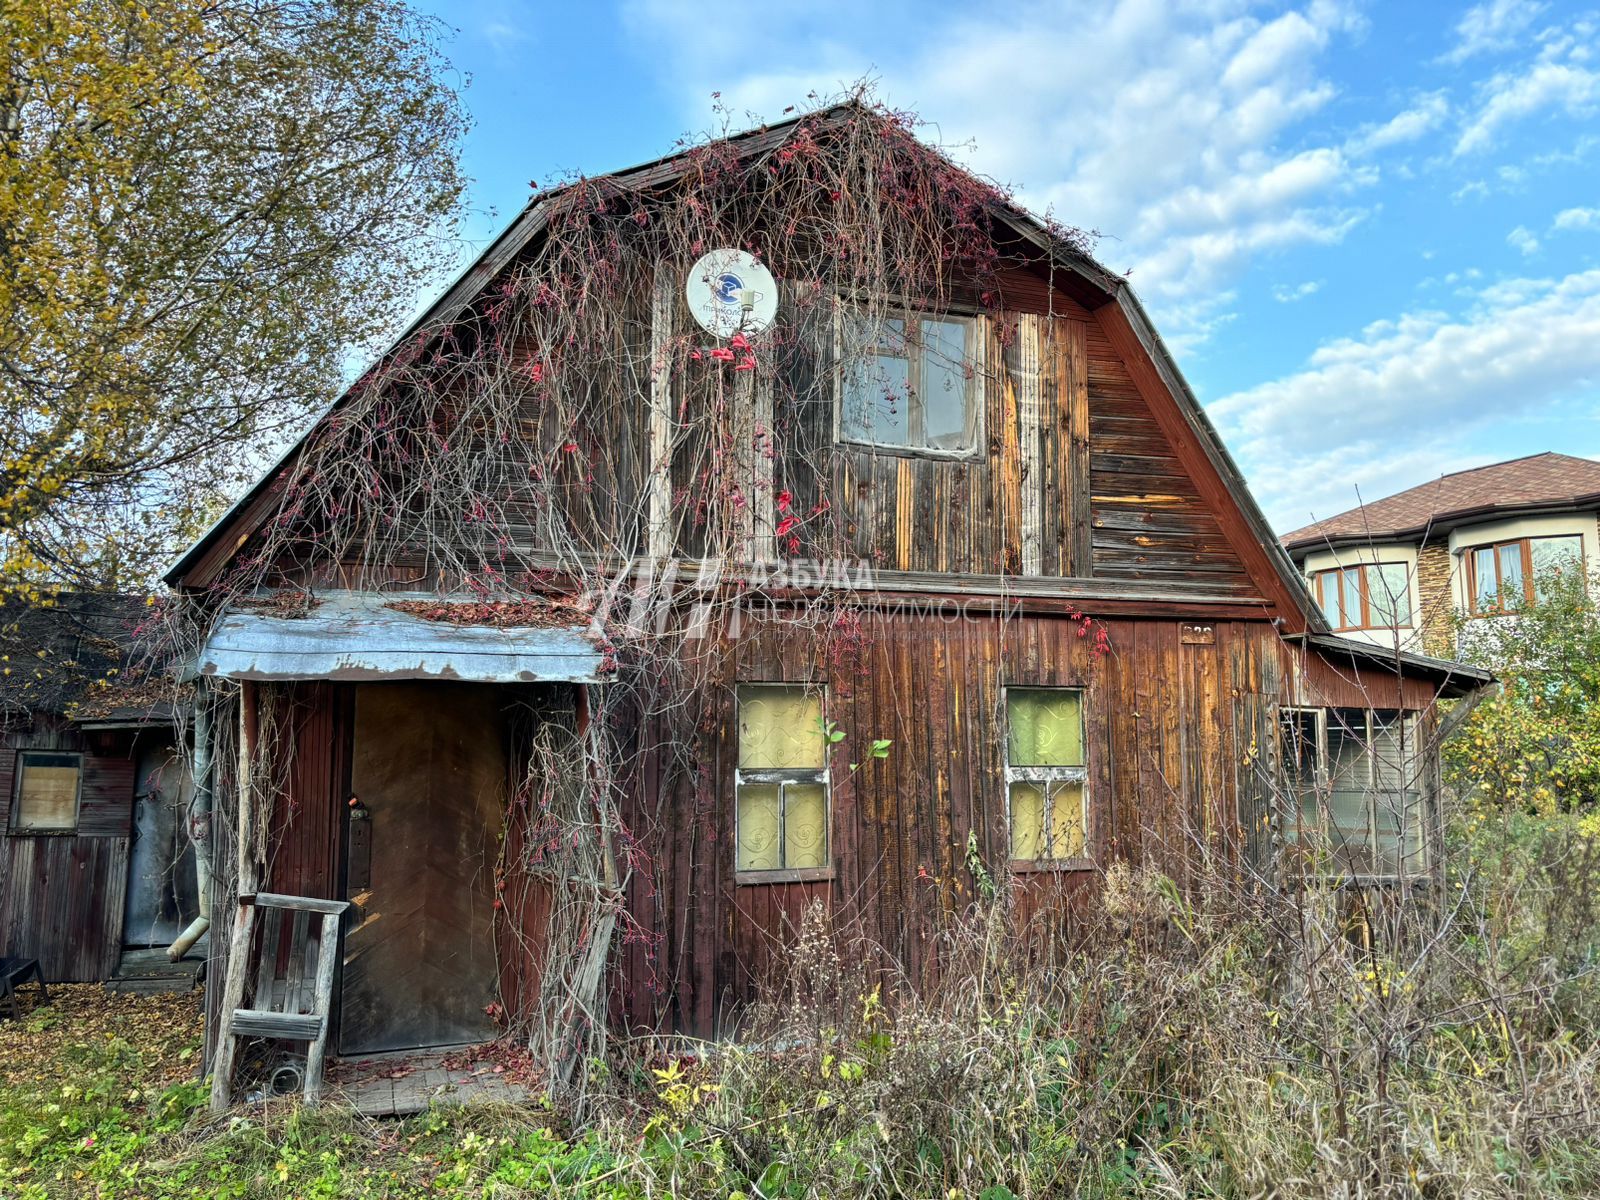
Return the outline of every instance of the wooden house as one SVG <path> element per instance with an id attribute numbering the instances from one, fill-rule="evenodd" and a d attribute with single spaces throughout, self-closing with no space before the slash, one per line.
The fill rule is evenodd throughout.
<path id="1" fill-rule="evenodd" d="M 198 915 L 199 903 L 187 820 L 188 786 L 187 756 L 178 742 L 169 687 L 129 683 L 129 649 L 147 608 L 140 597 L 68 593 L 41 607 L 14 600 L 0 611 L 0 706 L 0 957 L 38 959 L 47 982 L 112 981 L 138 988 L 173 976 L 169 971 L 144 969 L 145 958 L 165 965 L 164 951 Z M 191 985 L 198 961 L 186 970 Z"/>
<path id="2" fill-rule="evenodd" d="M 897 117 L 848 104 L 538 196 L 431 310 L 173 570 L 168 580 L 200 617 L 189 656 L 217 712 L 214 795 L 236 830 L 216 921 L 230 922 L 255 889 L 351 901 L 332 1023 L 342 1053 L 468 1041 L 510 1026 L 584 1025 L 726 1035 L 814 902 L 917 973 L 932 969 L 940 924 L 992 887 L 1019 919 L 1061 923 L 1113 861 L 1151 861 L 1184 880 L 1203 862 L 1269 881 L 1285 847 L 1326 840 L 1331 871 L 1376 880 L 1425 878 L 1437 867 L 1438 699 L 1467 696 L 1487 681 L 1469 667 L 1334 638 L 1128 283 L 1095 263 L 1082 245 L 921 144 Z M 719 336 L 696 321 L 696 266 L 716 250 L 741 251 L 775 282 L 710 280 L 734 310 Z M 771 323 L 740 323 L 773 299 Z"/>

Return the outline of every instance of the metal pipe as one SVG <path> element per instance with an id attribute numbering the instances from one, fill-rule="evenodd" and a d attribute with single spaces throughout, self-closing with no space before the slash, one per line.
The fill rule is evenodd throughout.
<path id="1" fill-rule="evenodd" d="M 174 962 L 179 961 L 210 928 L 212 878 L 211 851 L 213 732 L 209 697 L 203 680 L 196 683 L 195 708 L 194 793 L 189 806 L 187 831 L 194 848 L 199 914 L 168 948 L 167 955 Z"/>

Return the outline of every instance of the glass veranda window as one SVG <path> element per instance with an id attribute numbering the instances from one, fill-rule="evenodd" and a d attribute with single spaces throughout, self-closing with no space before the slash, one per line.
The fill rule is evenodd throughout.
<path id="1" fill-rule="evenodd" d="M 821 695 L 800 685 L 762 684 L 738 688 L 738 764 L 736 772 L 736 870 L 746 872 L 816 869 L 828 866 L 830 822 L 826 763 L 827 745 Z"/>
<path id="2" fill-rule="evenodd" d="M 1019 862 L 1046 862 L 1084 859 L 1087 855 L 1087 775 L 1084 742 L 1082 690 L 1008 688 L 1006 692 L 1007 728 L 1007 754 L 1006 763 L 1012 859 Z"/>
<path id="3" fill-rule="evenodd" d="M 1390 710 L 1284 708 L 1280 710 L 1280 751 L 1287 797 L 1285 831 L 1288 842 L 1326 850 L 1339 870 L 1353 875 L 1386 877 L 1414 875 L 1428 869 L 1427 816 L 1418 780 L 1420 760 L 1416 718 Z"/>
<path id="4" fill-rule="evenodd" d="M 840 436 L 846 440 L 879 446 L 945 453 L 964 453 L 977 446 L 979 389 L 977 322 L 971 318 L 910 313 L 884 320 L 877 327 L 853 313 L 842 322 Z"/>

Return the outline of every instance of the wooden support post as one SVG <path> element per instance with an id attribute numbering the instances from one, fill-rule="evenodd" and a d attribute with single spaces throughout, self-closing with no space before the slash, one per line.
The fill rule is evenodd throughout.
<path id="1" fill-rule="evenodd" d="M 1041 392 L 1041 325 L 1044 318 L 1025 313 L 1018 320 L 1016 344 L 1007 364 L 1015 391 L 1017 411 L 1020 485 L 1021 570 L 1024 575 L 1043 575 L 1043 514 L 1046 501 L 1044 464 L 1041 449 L 1042 415 Z"/>
<path id="2" fill-rule="evenodd" d="M 672 383 L 672 328 L 677 296 L 676 273 L 663 264 L 658 267 L 653 284 L 651 308 L 650 383 L 647 436 L 649 453 L 647 551 L 650 558 L 658 560 L 671 556 L 674 541 L 671 509 L 673 440 Z"/>

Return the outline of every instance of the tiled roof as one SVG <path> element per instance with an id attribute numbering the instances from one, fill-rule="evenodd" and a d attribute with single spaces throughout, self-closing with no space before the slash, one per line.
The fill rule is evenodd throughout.
<path id="1" fill-rule="evenodd" d="M 1467 516 L 1512 513 L 1521 510 L 1600 502 L 1600 461 L 1551 452 L 1457 472 L 1283 534 L 1281 541 L 1290 550 L 1309 548 L 1321 543 L 1386 540 L 1419 535 L 1429 528 Z"/>

